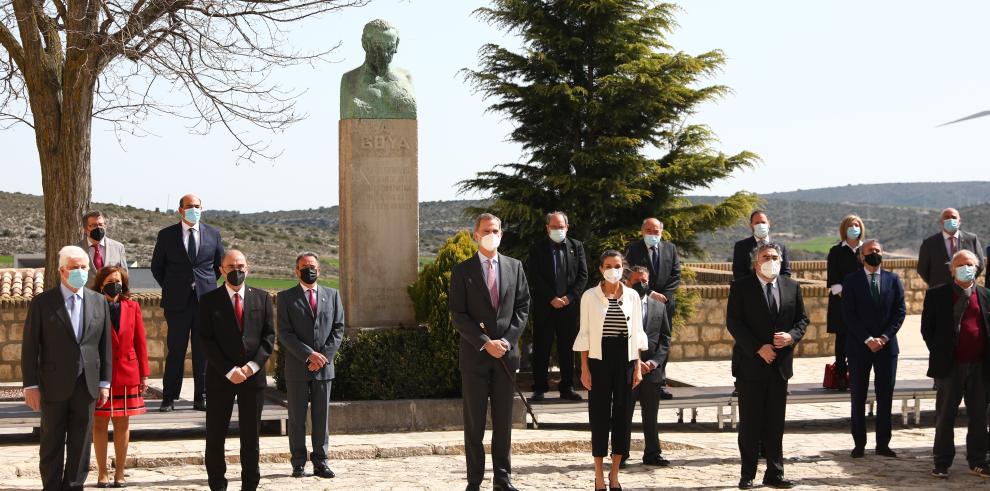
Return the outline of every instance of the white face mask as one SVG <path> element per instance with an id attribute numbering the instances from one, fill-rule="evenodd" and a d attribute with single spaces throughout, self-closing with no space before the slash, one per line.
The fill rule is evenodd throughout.
<path id="1" fill-rule="evenodd" d="M 567 229 L 553 229 L 549 231 L 549 237 L 556 243 L 560 243 L 564 241 L 566 237 Z"/>
<path id="2" fill-rule="evenodd" d="M 496 251 L 500 243 L 501 236 L 494 233 L 492 233 L 485 236 L 480 239 L 479 243 L 481 247 L 488 251 Z"/>
<path id="3" fill-rule="evenodd" d="M 760 271 L 766 278 L 773 279 L 777 277 L 780 271 L 781 266 L 781 262 L 778 260 L 773 260 L 762 263 L 760 266 Z"/>
<path id="4" fill-rule="evenodd" d="M 608 268 L 603 273 L 603 278 L 609 283 L 613 284 L 617 283 L 621 280 L 622 274 L 622 269 Z"/>
<path id="5" fill-rule="evenodd" d="M 758 239 L 764 239 L 768 237 L 769 231 L 769 225 L 766 223 L 759 223 L 754 226 L 753 231 L 754 236 Z"/>

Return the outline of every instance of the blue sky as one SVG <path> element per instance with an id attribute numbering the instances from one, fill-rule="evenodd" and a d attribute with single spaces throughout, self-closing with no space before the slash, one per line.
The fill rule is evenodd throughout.
<path id="1" fill-rule="evenodd" d="M 691 0 L 680 2 L 679 27 L 670 40 L 676 48 L 693 54 L 719 48 L 729 57 L 723 71 L 711 81 L 732 87 L 732 95 L 703 107 L 692 120 L 708 124 L 719 135 L 724 152 L 756 151 L 764 163 L 698 193 L 727 194 L 740 190 L 767 192 L 855 183 L 987 179 L 990 117 L 937 129 L 938 124 L 990 108 L 990 31 L 984 26 L 990 17 L 990 2 L 968 1 L 774 1 Z M 200 193 L 206 207 L 252 211 L 309 208 L 337 204 L 337 124 L 340 75 L 364 61 L 359 36 L 364 23 L 375 18 L 387 18 L 400 29 L 401 43 L 394 63 L 412 72 L 419 106 L 421 201 L 474 197 L 456 194 L 456 183 L 496 164 L 518 160 L 520 149 L 504 140 L 512 125 L 499 114 L 485 113 L 486 103 L 458 76 L 458 69 L 477 65 L 477 49 L 486 41 L 515 46 L 517 41 L 471 17 L 471 10 L 487 3 L 476 0 L 373 0 L 371 5 L 312 20 L 291 32 L 291 40 L 302 49 L 319 49 L 343 43 L 330 64 L 294 68 L 275 74 L 284 86 L 306 91 L 298 105 L 310 117 L 282 134 L 267 136 L 284 154 L 273 164 L 236 165 L 233 140 L 219 129 L 206 136 L 189 135 L 182 123 L 162 118 L 152 119 L 145 127 L 156 136 L 118 138 L 105 124 L 93 124 L 93 200 L 146 207 L 171 207 L 183 192 Z M 6 170 L 0 190 L 41 194 L 41 181 L 33 135 L 26 127 L 0 132 Z"/>

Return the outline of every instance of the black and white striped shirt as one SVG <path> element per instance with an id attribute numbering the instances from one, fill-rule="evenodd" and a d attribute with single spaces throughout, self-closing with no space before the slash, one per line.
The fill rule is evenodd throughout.
<path id="1" fill-rule="evenodd" d="M 608 299 L 609 306 L 604 319 L 602 337 L 628 337 L 628 329 L 625 315 L 621 308 L 618 299 Z"/>

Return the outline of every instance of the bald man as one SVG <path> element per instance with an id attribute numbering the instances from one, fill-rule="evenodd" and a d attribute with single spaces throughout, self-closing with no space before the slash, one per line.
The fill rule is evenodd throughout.
<path id="1" fill-rule="evenodd" d="M 163 382 L 163 398 L 160 411 L 167 412 L 174 410 L 174 401 L 178 399 L 183 381 L 186 350 L 191 337 L 192 343 L 192 362 L 194 386 L 194 410 L 206 411 L 205 377 L 206 361 L 199 333 L 199 298 L 216 288 L 216 282 L 220 277 L 220 267 L 224 252 L 219 230 L 201 222 L 202 203 L 199 197 L 189 194 L 180 198 L 178 210 L 180 222 L 161 230 L 158 234 L 151 261 L 151 270 L 162 291 L 161 307 L 164 311 L 168 327 L 167 340 L 167 353 Z"/>
<path id="2" fill-rule="evenodd" d="M 967 250 L 973 253 L 977 261 L 977 276 L 983 269 L 984 261 L 983 250 L 979 239 L 975 234 L 961 230 L 962 222 L 961 216 L 955 208 L 947 208 L 941 212 L 939 223 L 941 230 L 937 233 L 924 240 L 919 251 L 917 271 L 930 288 L 949 282 L 953 279 L 946 265 L 954 254 L 961 250 Z"/>

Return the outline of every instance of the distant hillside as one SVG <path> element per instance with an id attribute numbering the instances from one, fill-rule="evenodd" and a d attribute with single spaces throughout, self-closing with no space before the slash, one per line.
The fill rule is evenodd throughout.
<path id="1" fill-rule="evenodd" d="M 764 198 L 822 203 L 859 203 L 939 209 L 950 207 L 959 208 L 990 202 L 990 181 L 967 181 L 963 182 L 906 183 L 862 184 L 774 193 L 764 194 Z"/>

